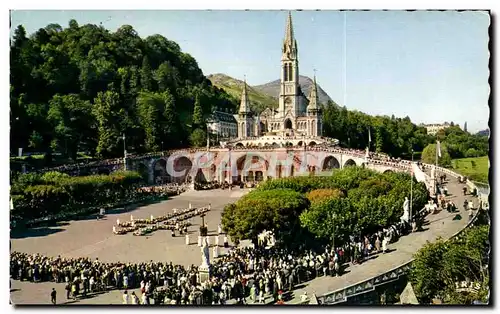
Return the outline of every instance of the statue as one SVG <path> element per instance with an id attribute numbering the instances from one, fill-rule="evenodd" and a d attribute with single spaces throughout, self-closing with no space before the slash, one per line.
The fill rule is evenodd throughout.
<path id="1" fill-rule="evenodd" d="M 403 209 L 404 211 L 403 215 L 400 218 L 401 222 L 408 222 L 410 217 L 409 216 L 409 202 L 408 197 L 405 197 L 405 201 L 403 205 Z"/>
<path id="2" fill-rule="evenodd" d="M 203 240 L 203 245 L 201 249 L 202 257 L 202 266 L 207 267 L 210 265 L 210 261 L 209 250 L 208 242 L 205 240 L 207 239 L 206 237 L 204 242 Z"/>

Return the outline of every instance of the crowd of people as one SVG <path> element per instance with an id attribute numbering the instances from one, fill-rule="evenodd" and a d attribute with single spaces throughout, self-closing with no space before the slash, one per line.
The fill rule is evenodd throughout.
<path id="1" fill-rule="evenodd" d="M 204 282 L 200 281 L 200 273 L 197 266 L 193 265 L 187 268 L 167 262 L 148 262 L 136 264 L 128 263 L 108 263 L 84 257 L 80 258 L 47 257 L 37 254 L 28 254 L 17 252 L 11 252 L 10 272 L 13 279 L 36 282 L 49 281 L 66 284 L 67 299 L 85 297 L 91 293 L 113 289 L 123 289 L 123 302 L 141 304 L 224 304 L 232 299 L 237 303 L 262 303 L 270 301 L 279 303 L 284 293 L 292 291 L 297 285 L 320 276 L 341 276 L 348 263 L 362 263 L 375 253 L 388 253 L 388 244 L 395 241 L 408 232 L 408 224 L 399 223 L 373 234 L 350 238 L 349 242 L 333 249 L 329 246 L 325 247 L 323 252 L 303 251 L 288 251 L 281 247 L 266 247 L 266 243 L 252 247 L 234 247 L 226 254 L 212 260 L 209 280 Z M 129 294 L 127 290 L 140 288 L 141 292 L 140 298 L 134 293 Z"/>

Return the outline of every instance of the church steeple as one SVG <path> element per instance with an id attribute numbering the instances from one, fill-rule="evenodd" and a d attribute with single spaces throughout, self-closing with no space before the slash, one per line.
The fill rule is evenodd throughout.
<path id="1" fill-rule="evenodd" d="M 288 13 L 285 30 L 285 37 L 283 41 L 281 63 L 281 83 L 279 99 L 278 114 L 279 116 L 284 117 L 289 112 L 293 113 L 296 117 L 305 114 L 302 101 L 301 96 L 299 81 L 298 52 L 297 43 L 294 36 L 291 12 Z"/>
<path id="2" fill-rule="evenodd" d="M 314 74 L 313 84 L 310 91 L 309 100 L 309 104 L 307 108 L 308 111 L 311 112 L 317 111 L 319 108 L 319 102 L 317 90 L 316 75 Z"/>
<path id="3" fill-rule="evenodd" d="M 285 37 L 284 44 L 292 45 L 295 40 L 294 36 L 293 29 L 292 19 L 291 12 L 289 12 L 287 21 L 285 33 Z"/>
<path id="4" fill-rule="evenodd" d="M 283 42 L 283 46 L 282 50 L 283 54 L 283 59 L 295 59 L 297 56 L 297 44 L 294 36 L 292 18 L 291 12 L 289 11 L 286 24 L 285 33 L 285 37 Z"/>
<path id="5" fill-rule="evenodd" d="M 239 112 L 241 114 L 248 114 L 250 111 L 250 107 L 249 102 L 247 89 L 246 78 L 245 78 L 243 83 L 243 87 L 240 105 Z"/>

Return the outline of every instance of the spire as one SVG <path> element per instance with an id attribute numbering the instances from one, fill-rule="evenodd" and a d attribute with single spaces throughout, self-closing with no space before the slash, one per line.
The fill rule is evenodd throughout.
<path id="1" fill-rule="evenodd" d="M 295 41 L 294 37 L 292 19 L 291 13 L 289 10 L 286 27 L 284 44 L 287 45 L 292 45 Z"/>
<path id="2" fill-rule="evenodd" d="M 310 111 L 318 110 L 318 103 L 319 103 L 317 90 L 316 75 L 316 70 L 314 70 L 315 74 L 314 73 L 313 84 L 310 91 L 309 100 L 309 104 L 307 108 L 309 112 Z"/>
<path id="3" fill-rule="evenodd" d="M 250 108 L 249 104 L 247 88 L 246 80 L 246 76 L 245 76 L 243 84 L 243 87 L 241 99 L 239 111 L 239 113 L 248 113 Z"/>

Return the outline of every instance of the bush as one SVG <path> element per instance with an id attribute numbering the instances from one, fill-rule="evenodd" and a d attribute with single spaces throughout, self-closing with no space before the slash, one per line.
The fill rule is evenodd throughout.
<path id="1" fill-rule="evenodd" d="M 56 172 L 48 172 L 42 175 L 26 174 L 19 176 L 12 186 L 11 193 L 14 205 L 14 210 L 10 212 L 12 216 L 21 217 L 24 219 L 31 219 L 40 218 L 65 212 L 75 211 L 79 209 L 106 205 L 120 202 L 135 195 L 137 190 L 138 185 L 142 180 L 141 176 L 135 172 L 116 172 L 109 175 L 95 175 L 80 177 L 71 177 L 65 174 Z"/>
<path id="2" fill-rule="evenodd" d="M 337 189 L 316 189 L 306 193 L 306 197 L 308 198 L 311 203 L 317 203 L 332 198 L 341 198 L 345 196 L 344 194 L 341 190 Z"/>
<path id="3" fill-rule="evenodd" d="M 287 237 L 299 227 L 299 214 L 309 206 L 309 200 L 302 194 L 289 189 L 275 189 L 277 190 L 253 191 L 243 197 L 234 204 L 230 204 L 225 207 L 222 216 L 222 224 L 227 233 L 234 239 L 250 239 L 255 241 L 258 234 L 265 230 L 274 230 L 277 236 L 283 238 Z"/>

